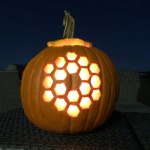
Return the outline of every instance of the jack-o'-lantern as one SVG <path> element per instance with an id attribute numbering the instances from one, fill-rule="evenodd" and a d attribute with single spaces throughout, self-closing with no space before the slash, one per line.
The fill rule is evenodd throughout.
<path id="1" fill-rule="evenodd" d="M 21 89 L 21 94 L 22 104 L 25 113 L 29 120 L 34 124 L 39 127 L 43 129 L 51 132 L 64 133 L 79 133 L 92 131 L 102 125 L 108 118 L 112 112 L 114 108 L 117 96 L 118 88 L 117 81 L 117 75 L 114 67 L 112 63 L 106 54 L 99 49 L 92 47 L 92 44 L 77 38 L 67 38 L 69 37 L 52 42 L 48 42 L 48 47 L 42 51 L 30 61 L 24 71 L 22 80 Z M 68 17 L 72 18 L 67 12 Z"/>

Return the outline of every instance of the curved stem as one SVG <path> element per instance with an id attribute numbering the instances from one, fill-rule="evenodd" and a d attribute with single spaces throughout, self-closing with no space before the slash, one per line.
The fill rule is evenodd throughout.
<path id="1" fill-rule="evenodd" d="M 63 24 L 65 27 L 64 26 L 63 38 L 73 38 L 74 34 L 75 22 L 74 18 L 71 16 L 69 12 L 65 11 L 64 10 L 65 15 L 63 20 Z"/>

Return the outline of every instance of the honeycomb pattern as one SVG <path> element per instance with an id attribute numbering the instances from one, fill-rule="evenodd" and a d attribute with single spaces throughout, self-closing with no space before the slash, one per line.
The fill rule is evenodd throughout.
<path id="1" fill-rule="evenodd" d="M 72 52 L 67 52 L 65 56 L 63 57 L 57 57 L 54 62 L 46 64 L 44 68 L 45 77 L 44 78 L 42 82 L 43 88 L 45 89 L 43 95 L 43 101 L 45 102 L 49 102 L 53 101 L 54 106 L 55 106 L 58 111 L 66 111 L 69 116 L 72 117 L 77 117 L 82 109 L 89 109 L 92 103 L 96 102 L 94 101 L 99 101 L 101 97 L 101 90 L 100 92 L 101 87 L 100 68 L 97 64 L 93 62 L 89 62 L 87 57 L 83 56 L 78 56 L 76 53 Z M 69 82 L 70 78 L 67 76 L 72 76 L 74 75 L 79 78 L 81 82 L 80 82 L 79 86 L 75 89 L 67 90 L 65 83 Z"/>

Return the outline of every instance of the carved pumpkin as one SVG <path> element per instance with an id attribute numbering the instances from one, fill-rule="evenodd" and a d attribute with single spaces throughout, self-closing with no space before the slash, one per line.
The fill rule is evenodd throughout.
<path id="1" fill-rule="evenodd" d="M 24 70 L 21 87 L 21 96 L 23 108 L 26 115 L 31 122 L 37 126 L 43 129 L 51 132 L 64 133 L 79 133 L 92 131 L 102 125 L 108 118 L 112 112 L 114 108 L 117 96 L 118 89 L 117 82 L 117 77 L 115 69 L 112 63 L 106 54 L 99 49 L 92 47 L 92 44 L 76 38 L 67 38 L 52 42 L 48 42 L 48 47 L 42 51 L 29 62 L 25 70 Z"/>

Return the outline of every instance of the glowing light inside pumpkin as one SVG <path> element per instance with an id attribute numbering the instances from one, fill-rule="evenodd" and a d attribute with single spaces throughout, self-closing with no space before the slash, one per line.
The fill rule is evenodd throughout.
<path id="1" fill-rule="evenodd" d="M 66 62 L 64 58 L 65 57 L 58 57 L 55 61 L 55 63 L 58 68 L 62 68 L 65 64 Z"/>
<path id="2" fill-rule="evenodd" d="M 66 87 L 64 83 L 59 83 L 61 84 L 56 84 L 55 88 L 54 88 L 56 95 L 65 95 L 66 89 Z"/>
<path id="3" fill-rule="evenodd" d="M 94 101 L 98 101 L 100 99 L 101 95 L 101 93 L 99 89 L 97 90 L 93 90 L 92 95 L 92 97 Z"/>
<path id="4" fill-rule="evenodd" d="M 90 93 L 91 88 L 89 83 L 85 82 L 82 82 L 80 88 L 79 88 L 81 92 L 82 95 L 86 95 Z"/>
<path id="5" fill-rule="evenodd" d="M 90 76 L 90 74 L 87 68 L 82 68 L 80 71 L 79 75 L 82 81 L 83 80 L 89 80 Z"/>
<path id="6" fill-rule="evenodd" d="M 77 117 L 80 111 L 78 107 L 75 105 L 70 105 L 67 111 L 68 115 L 72 117 Z"/>
<path id="7" fill-rule="evenodd" d="M 53 65 L 51 64 L 47 64 L 44 69 L 45 73 L 46 73 L 50 74 L 54 69 Z"/>
<path id="8" fill-rule="evenodd" d="M 78 69 L 78 68 L 77 64 L 73 62 L 69 62 L 67 66 L 67 71 L 71 74 L 76 73 Z"/>
<path id="9" fill-rule="evenodd" d="M 81 108 L 86 109 L 88 109 L 90 106 L 91 105 L 91 101 L 89 97 L 83 97 L 81 100 L 80 104 Z"/>
<path id="10" fill-rule="evenodd" d="M 64 80 L 65 79 L 67 75 L 65 71 L 63 70 L 56 70 L 54 75 L 57 81 L 58 80 Z"/>
<path id="11" fill-rule="evenodd" d="M 53 82 L 52 78 L 48 76 L 46 77 L 45 78 L 43 82 L 43 86 L 46 88 L 50 88 L 52 86 Z"/>
<path id="12" fill-rule="evenodd" d="M 80 65 L 81 66 L 88 66 L 88 62 L 89 64 L 87 57 L 80 57 L 78 61 L 78 62 Z"/>
<path id="13" fill-rule="evenodd" d="M 91 79 L 91 83 L 94 89 L 95 88 L 99 88 L 101 83 L 100 79 L 98 75 L 93 75 Z"/>
<path id="14" fill-rule="evenodd" d="M 44 101 L 46 102 L 50 102 L 53 98 L 54 97 L 51 91 L 45 91 L 43 97 Z"/>
<path id="15" fill-rule="evenodd" d="M 92 63 L 90 66 L 90 70 L 93 74 L 94 73 L 98 74 L 100 71 L 100 70 L 97 64 L 96 63 Z"/>
<path id="16" fill-rule="evenodd" d="M 55 102 L 55 105 L 58 111 L 63 111 L 65 108 L 67 104 L 64 99 L 58 98 L 57 98 Z"/>
<path id="17" fill-rule="evenodd" d="M 95 63 L 90 63 L 87 58 L 88 57 L 82 56 L 78 58 L 76 53 L 72 52 L 67 52 L 65 57 L 57 57 L 53 64 L 49 64 L 45 65 L 44 72 L 47 74 L 43 81 L 43 86 L 45 89 L 45 91 L 43 95 L 43 100 L 46 102 L 51 102 L 53 99 L 55 107 L 58 111 L 62 111 L 66 109 L 67 109 L 67 114 L 71 117 L 77 117 L 80 112 L 80 109 L 89 109 L 93 101 L 100 101 L 101 95 L 100 87 L 101 85 L 100 70 L 99 66 Z M 70 73 L 70 78 L 73 74 L 77 74 L 73 77 L 79 76 L 80 82 L 78 85 L 77 89 L 75 89 L 67 90 L 67 86 L 65 84 L 70 82 L 67 77 Z"/>
<path id="18" fill-rule="evenodd" d="M 67 52 L 66 56 L 68 60 L 75 60 L 77 56 L 75 53 L 71 52 Z"/>
<path id="19" fill-rule="evenodd" d="M 87 47 L 89 48 L 92 47 L 92 43 L 87 42 L 78 38 L 72 38 L 74 39 L 70 38 L 64 38 L 66 39 L 62 39 L 55 41 L 50 41 L 47 43 L 48 47 L 54 46 L 55 47 L 70 46 L 75 46 L 75 45 Z"/>
<path id="20" fill-rule="evenodd" d="M 70 91 L 68 94 L 68 100 L 71 102 L 77 102 L 79 98 L 79 95 L 77 91 Z"/>

